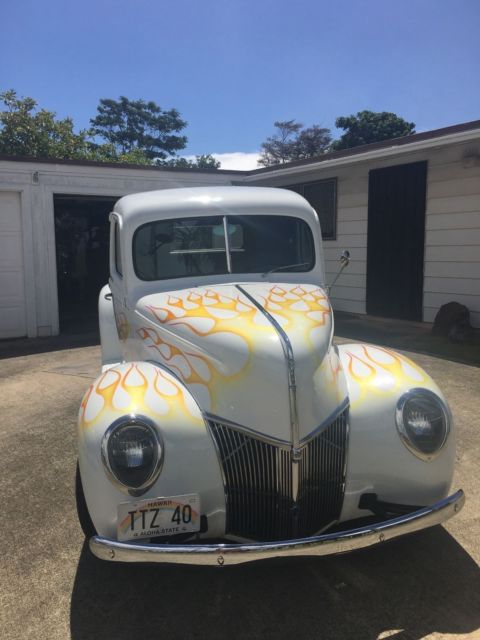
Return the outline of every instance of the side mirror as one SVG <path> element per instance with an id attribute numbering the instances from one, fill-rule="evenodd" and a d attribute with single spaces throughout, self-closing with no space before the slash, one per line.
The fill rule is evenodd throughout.
<path id="1" fill-rule="evenodd" d="M 343 250 L 340 256 L 339 260 L 340 264 L 340 268 L 335 277 L 332 283 L 326 287 L 328 295 L 330 295 L 331 290 L 336 282 L 339 276 L 342 272 L 344 268 L 348 266 L 350 262 L 350 254 L 349 250 Z"/>

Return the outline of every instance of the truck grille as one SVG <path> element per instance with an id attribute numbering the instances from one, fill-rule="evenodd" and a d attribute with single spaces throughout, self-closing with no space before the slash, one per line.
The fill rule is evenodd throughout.
<path id="1" fill-rule="evenodd" d="M 224 478 L 226 498 L 226 533 L 259 541 L 269 541 L 308 536 L 314 534 L 338 518 L 342 507 L 344 490 L 347 431 L 347 408 L 329 425 L 300 449 L 298 498 L 295 504 L 292 495 L 292 465 L 290 448 L 272 444 L 218 421 L 210 421 L 209 426 L 218 450 Z"/>

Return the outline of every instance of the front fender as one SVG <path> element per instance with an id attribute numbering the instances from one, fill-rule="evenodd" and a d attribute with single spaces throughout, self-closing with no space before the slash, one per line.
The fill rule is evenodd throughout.
<path id="1" fill-rule="evenodd" d="M 139 499 L 122 492 L 107 477 L 101 457 L 101 443 L 105 432 L 112 422 L 124 415 L 134 414 L 146 416 L 156 424 L 161 433 L 164 445 L 164 461 L 161 474 L 155 483 L 141 498 L 165 497 L 199 492 L 201 499 L 201 514 L 208 516 L 208 537 L 223 536 L 225 529 L 225 499 L 220 468 L 212 440 L 197 404 L 186 388 L 166 370 L 147 362 L 133 362 L 117 365 L 108 369 L 90 386 L 81 403 L 78 422 L 79 465 L 87 506 L 98 534 L 116 539 L 117 507 L 118 503 L 133 502 Z"/>
<path id="2" fill-rule="evenodd" d="M 337 348 L 346 380 L 350 402 L 349 431 L 345 498 L 341 519 L 346 520 L 367 515 L 367 511 L 358 509 L 359 497 L 364 493 L 376 493 L 379 499 L 386 502 L 424 506 L 433 504 L 446 496 L 452 482 L 455 454 L 455 437 L 453 423 L 447 440 L 438 457 L 427 463 L 411 453 L 402 442 L 396 427 L 395 412 L 398 399 L 409 389 L 423 387 L 433 391 L 446 403 L 442 392 L 426 372 L 408 358 L 386 348 L 365 344 L 344 344 Z"/>

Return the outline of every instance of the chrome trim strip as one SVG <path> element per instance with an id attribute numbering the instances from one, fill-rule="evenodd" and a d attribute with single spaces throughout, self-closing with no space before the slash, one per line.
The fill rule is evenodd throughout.
<path id="1" fill-rule="evenodd" d="M 227 270 L 230 275 L 232 272 L 231 256 L 230 249 L 230 241 L 228 231 L 228 221 L 227 216 L 223 216 L 223 227 L 224 231 L 225 247 L 227 266 Z"/>
<path id="2" fill-rule="evenodd" d="M 341 404 L 317 427 L 303 438 L 301 439 L 300 444 L 300 448 L 302 448 L 318 435 L 322 431 L 330 426 L 349 406 L 349 400 L 348 395 Z"/>
<path id="3" fill-rule="evenodd" d="M 124 562 L 151 562 L 219 566 L 232 565 L 276 557 L 299 556 L 322 556 L 361 549 L 442 523 L 459 512 L 465 503 L 464 491 L 460 490 L 431 506 L 384 522 L 342 532 L 325 534 L 308 538 L 271 543 L 237 544 L 208 544 L 186 545 L 133 543 L 119 542 L 98 536 L 92 537 L 89 542 L 90 549 L 95 556 L 104 560 Z"/>
<path id="4" fill-rule="evenodd" d="M 238 431 L 244 434 L 255 438 L 268 444 L 271 444 L 280 448 L 289 449 L 291 448 L 290 442 L 280 439 L 278 439 L 273 436 L 266 435 L 251 428 L 208 412 L 203 412 L 204 419 L 208 421 L 224 425 Z"/>
<path id="5" fill-rule="evenodd" d="M 299 448 L 300 444 L 299 439 L 299 425 L 297 403 L 295 365 L 293 349 L 289 338 L 287 334 L 273 316 L 250 294 L 240 285 L 235 284 L 236 288 L 247 297 L 250 302 L 265 316 L 275 329 L 280 339 L 287 367 L 287 373 L 289 396 L 290 420 L 291 442 L 292 497 L 295 503 L 297 502 L 299 486 L 299 473 L 298 466 Z"/>
<path id="6" fill-rule="evenodd" d="M 296 397 L 295 363 L 292 345 L 288 336 L 275 318 L 250 294 L 244 290 L 242 286 L 237 284 L 236 288 L 248 298 L 249 300 L 269 321 L 273 325 L 279 336 L 287 365 L 290 407 L 290 419 L 292 442 L 293 449 L 298 448 L 299 442 L 299 432 L 298 415 Z"/>

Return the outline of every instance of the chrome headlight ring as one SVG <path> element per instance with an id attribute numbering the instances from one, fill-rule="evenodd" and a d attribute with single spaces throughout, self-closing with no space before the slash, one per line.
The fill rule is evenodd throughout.
<path id="1" fill-rule="evenodd" d="M 397 429 L 402 442 L 412 454 L 424 461 L 431 461 L 439 455 L 447 440 L 451 429 L 451 414 L 449 408 L 439 396 L 427 388 L 413 388 L 402 395 L 397 403 L 395 415 Z M 429 442 L 427 437 L 434 435 Z"/>
<path id="2" fill-rule="evenodd" d="M 124 493 L 133 496 L 139 496 L 146 492 L 156 481 L 162 469 L 164 457 L 164 443 L 158 428 L 152 420 L 142 415 L 131 414 L 125 415 L 114 421 L 107 429 L 102 439 L 101 448 L 101 456 L 105 471 L 111 482 Z M 137 427 L 144 432 L 144 436 L 148 438 L 152 447 L 152 461 L 148 472 L 144 480 L 138 484 L 129 484 L 118 477 L 118 469 L 116 473 L 111 447 L 112 438 L 129 427 Z"/>

